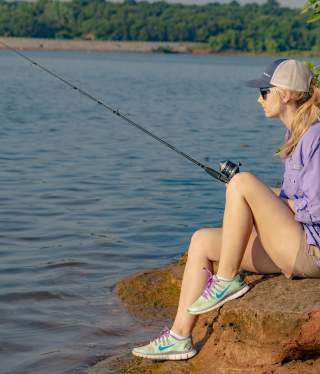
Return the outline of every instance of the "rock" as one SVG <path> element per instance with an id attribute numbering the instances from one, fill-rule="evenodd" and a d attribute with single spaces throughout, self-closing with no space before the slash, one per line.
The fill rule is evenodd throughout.
<path id="1" fill-rule="evenodd" d="M 179 297 L 179 292 L 181 285 L 181 280 L 183 272 L 183 267 L 179 265 L 169 267 L 162 269 L 144 271 L 121 281 L 116 285 L 116 290 L 123 303 L 127 306 L 128 310 L 132 315 L 141 320 L 149 320 L 163 318 L 173 318 L 176 310 Z"/>
<path id="2" fill-rule="evenodd" d="M 251 290 L 241 298 L 227 303 L 220 309 L 200 316 L 192 337 L 200 353 L 191 359 L 181 362 L 167 361 L 158 363 L 133 357 L 130 353 L 120 358 L 104 360 L 88 371 L 90 374 L 115 373 L 181 373 L 221 374 L 246 373 L 251 374 L 320 373 L 320 279 L 310 279 L 288 280 L 282 276 L 262 276 L 252 275 L 246 277 L 246 281 L 253 286 Z M 178 264 L 161 269 L 146 271 L 122 280 L 117 286 L 117 291 L 122 301 L 127 305 L 129 312 L 142 321 L 161 317 L 166 318 L 173 318 L 176 310 L 185 260 L 181 259 Z"/>

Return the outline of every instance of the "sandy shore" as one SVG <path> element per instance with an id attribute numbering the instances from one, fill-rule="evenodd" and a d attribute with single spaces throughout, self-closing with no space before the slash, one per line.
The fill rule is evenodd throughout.
<path id="1" fill-rule="evenodd" d="M 197 44 L 193 43 L 160 42 L 141 42 L 119 41 L 96 41 L 74 40 L 37 39 L 31 38 L 21 38 L 1 37 L 0 40 L 12 47 L 17 49 L 34 50 L 65 51 L 105 52 L 134 52 L 147 53 L 156 52 L 179 53 L 192 53 L 197 48 Z M 0 44 L 0 49 L 6 48 Z"/>
<path id="2" fill-rule="evenodd" d="M 230 50 L 231 51 L 216 52 L 212 51 L 208 45 L 204 43 L 182 42 L 150 42 L 128 41 L 104 41 L 82 40 L 67 40 L 47 39 L 25 38 L 0 37 L 0 40 L 14 48 L 26 50 L 66 51 L 101 52 L 119 52 L 142 53 L 180 53 L 203 54 L 203 55 L 214 54 L 230 56 L 264 56 L 319 57 L 320 51 L 288 51 L 284 53 L 259 53 L 238 51 Z M 0 42 L 0 50 L 5 48 Z"/>

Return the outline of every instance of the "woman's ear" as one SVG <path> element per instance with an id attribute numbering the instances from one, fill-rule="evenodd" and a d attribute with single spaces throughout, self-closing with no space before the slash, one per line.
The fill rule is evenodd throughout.
<path id="1" fill-rule="evenodd" d="M 286 104 L 292 99 L 292 95 L 290 91 L 286 90 L 282 90 L 281 92 L 280 90 L 280 98 L 282 103 L 285 104 Z"/>

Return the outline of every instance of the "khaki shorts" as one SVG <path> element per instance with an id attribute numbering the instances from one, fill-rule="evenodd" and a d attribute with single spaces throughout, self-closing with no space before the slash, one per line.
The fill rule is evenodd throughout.
<path id="1" fill-rule="evenodd" d="M 306 236 L 304 232 L 301 238 L 300 246 L 295 262 L 292 273 L 288 275 L 289 274 L 283 274 L 288 278 L 298 277 L 303 278 L 320 278 L 320 249 L 316 246 L 308 244 Z"/>

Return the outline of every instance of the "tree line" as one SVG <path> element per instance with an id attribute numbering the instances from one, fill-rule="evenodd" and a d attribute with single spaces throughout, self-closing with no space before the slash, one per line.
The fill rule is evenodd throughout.
<path id="1" fill-rule="evenodd" d="M 212 3 L 204 5 L 193 5 L 169 4 L 163 1 L 151 3 L 144 1 L 126 0 L 121 3 L 108 2 L 104 0 L 74 0 L 67 2 L 52 0 L 39 0 L 35 2 L 8 2 L 0 0 L 0 36 L 46 38 L 98 40 L 135 41 L 149 41 L 176 42 L 184 41 L 208 44 L 213 51 L 269 52 L 295 51 L 320 51 L 320 23 L 306 23 L 306 16 L 301 14 L 301 10 L 281 7 L 276 0 L 269 0 L 262 5 L 254 4 L 240 5 L 235 0 L 228 4 Z"/>

